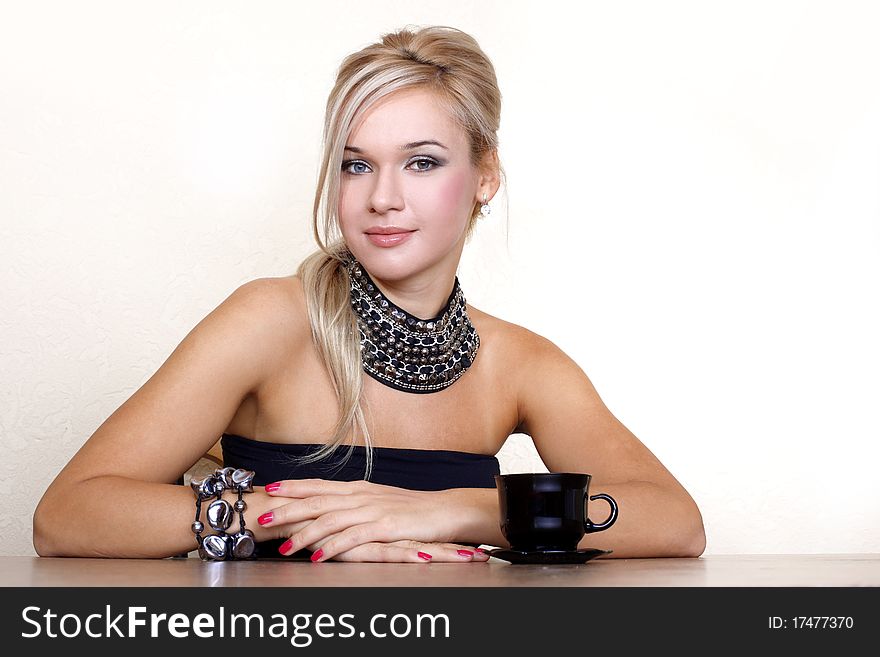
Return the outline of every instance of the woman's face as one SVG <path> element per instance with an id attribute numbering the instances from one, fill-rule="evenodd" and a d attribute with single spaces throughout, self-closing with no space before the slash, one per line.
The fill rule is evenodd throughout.
<path id="1" fill-rule="evenodd" d="M 454 275 L 460 258 L 473 206 L 477 199 L 480 177 L 478 169 L 471 164 L 468 137 L 429 91 L 416 89 L 395 92 L 377 102 L 354 127 L 343 155 L 338 212 L 341 230 L 347 246 L 372 275 L 382 280 L 398 281 L 426 271 L 434 275 Z M 381 236 L 381 231 L 394 233 Z"/>

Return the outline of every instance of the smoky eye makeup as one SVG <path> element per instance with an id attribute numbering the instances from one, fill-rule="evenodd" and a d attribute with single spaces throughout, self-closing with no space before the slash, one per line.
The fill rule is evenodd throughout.
<path id="1" fill-rule="evenodd" d="M 424 155 L 410 157 L 405 166 L 407 170 L 418 172 L 428 172 L 445 165 L 446 161 L 442 159 Z M 361 159 L 347 159 L 342 161 L 341 166 L 341 170 L 346 173 L 357 175 L 367 173 L 371 170 L 369 164 L 365 161 Z"/>
<path id="2" fill-rule="evenodd" d="M 407 168 L 417 171 L 430 171 L 444 165 L 445 161 L 440 160 L 436 158 L 428 156 L 414 156 L 407 164 Z M 415 165 L 420 165 L 424 163 L 432 165 L 427 168 L 421 168 L 421 166 L 412 166 Z"/>
<path id="3" fill-rule="evenodd" d="M 356 171 L 351 170 L 350 167 L 359 166 L 366 167 L 368 170 L 369 166 L 362 160 L 344 160 L 341 165 L 341 169 L 344 173 L 357 174 L 365 173 L 367 172 L 362 170 Z"/>

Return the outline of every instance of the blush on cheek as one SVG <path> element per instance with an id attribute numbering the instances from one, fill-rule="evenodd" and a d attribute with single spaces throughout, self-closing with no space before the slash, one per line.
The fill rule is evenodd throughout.
<path id="1" fill-rule="evenodd" d="M 454 215 L 460 213 L 464 207 L 470 209 L 471 201 L 471 176 L 466 170 L 446 178 L 438 187 L 435 199 L 437 210 L 444 214 Z"/>

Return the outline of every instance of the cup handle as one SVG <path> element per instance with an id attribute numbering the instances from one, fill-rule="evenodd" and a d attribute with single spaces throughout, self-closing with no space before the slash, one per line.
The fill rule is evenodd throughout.
<path id="1" fill-rule="evenodd" d="M 585 533 L 591 533 L 601 531 L 609 528 L 616 522 L 618 515 L 618 507 L 615 500 L 609 495 L 602 493 L 590 496 L 588 500 L 592 501 L 598 499 L 602 499 L 608 502 L 611 508 L 611 512 L 609 516 L 603 523 L 595 524 L 587 518 L 584 524 Z"/>

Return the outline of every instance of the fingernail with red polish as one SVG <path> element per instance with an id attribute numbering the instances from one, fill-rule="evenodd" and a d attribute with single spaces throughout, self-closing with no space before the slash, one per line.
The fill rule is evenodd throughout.
<path id="1" fill-rule="evenodd" d="M 283 554 L 289 550 L 291 548 L 293 544 L 291 540 L 287 540 L 279 547 L 279 551 L 282 555 Z"/>
<path id="2" fill-rule="evenodd" d="M 474 549 L 476 550 L 475 551 L 482 554 L 484 554 L 487 552 L 483 549 L 478 547 Z"/>
<path id="3" fill-rule="evenodd" d="M 276 482 L 268 484 L 265 486 L 265 490 L 268 494 L 269 493 L 277 491 L 280 487 L 280 482 Z"/>
<path id="4" fill-rule="evenodd" d="M 312 562 L 317 562 L 323 555 L 323 549 L 319 549 L 313 553 L 310 558 Z"/>
<path id="5" fill-rule="evenodd" d="M 418 551 L 418 557 L 426 561 L 430 561 L 432 559 L 432 555 L 425 553 L 420 551 L 419 553 Z"/>
<path id="6" fill-rule="evenodd" d="M 273 521 L 273 512 L 267 512 L 258 517 L 258 523 L 261 525 L 265 525 Z"/>
<path id="7" fill-rule="evenodd" d="M 461 556 L 468 557 L 472 557 L 474 554 L 474 552 L 467 550 L 459 549 L 461 550 L 457 550 L 457 553 Z"/>

